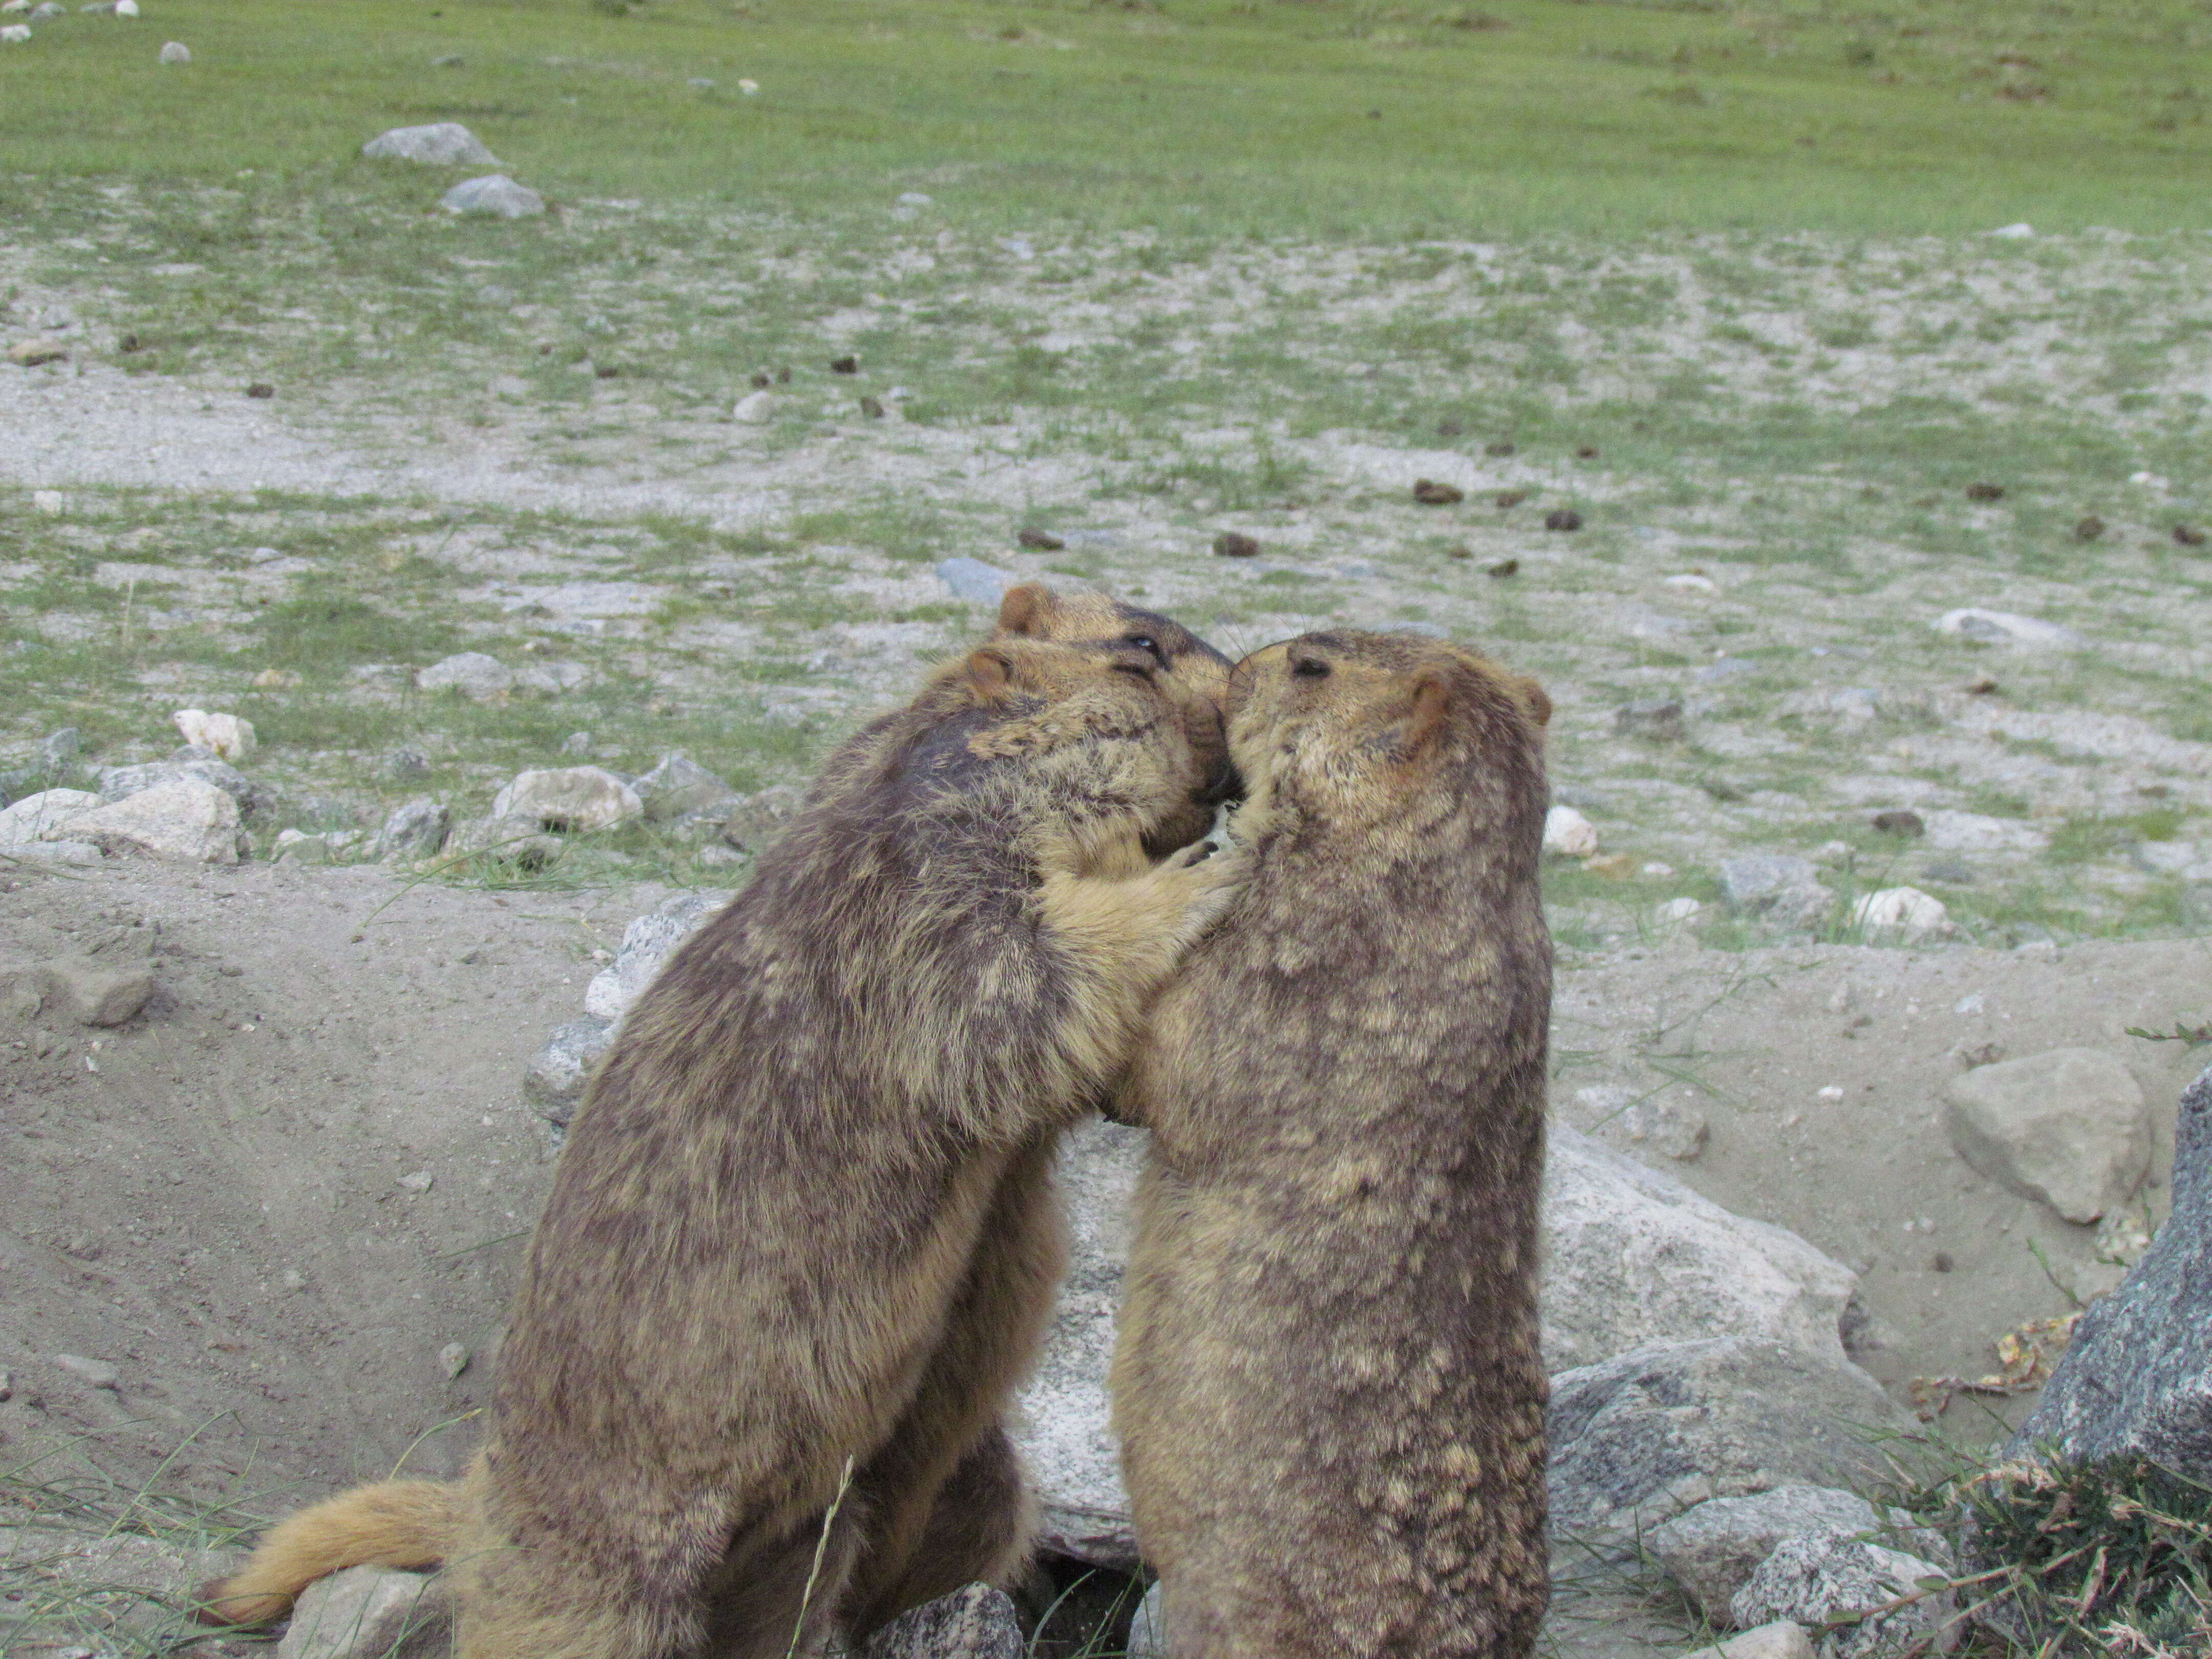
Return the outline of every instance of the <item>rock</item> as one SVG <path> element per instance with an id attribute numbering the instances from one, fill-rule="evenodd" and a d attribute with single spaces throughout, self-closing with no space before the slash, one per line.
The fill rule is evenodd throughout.
<path id="1" fill-rule="evenodd" d="M 492 818 L 520 817 L 550 833 L 573 833 L 603 830 L 643 815 L 644 806 L 636 791 L 617 776 L 596 765 L 526 770 L 518 775 L 495 796 L 489 812 Z"/>
<path id="2" fill-rule="evenodd" d="M 238 862 L 240 822 L 240 810 L 229 793 L 195 776 L 184 776 L 160 784 L 67 821 L 61 828 L 64 838 L 93 842 L 107 854 L 130 852 L 226 866 Z"/>
<path id="3" fill-rule="evenodd" d="M 514 685 L 514 672 L 492 656 L 478 652 L 464 652 L 447 658 L 419 672 L 416 678 L 417 685 L 427 691 L 457 689 L 474 701 L 489 701 L 508 692 Z"/>
<path id="4" fill-rule="evenodd" d="M 907 1612 L 871 1637 L 860 1651 L 863 1659 L 1022 1659 L 1028 1649 L 1012 1601 L 1002 1590 L 977 1583 Z"/>
<path id="5" fill-rule="evenodd" d="M 1808 860 L 1788 854 L 1751 854 L 1723 861 L 1719 878 L 1723 898 L 1732 912 L 1741 916 L 1769 921 L 1792 931 L 1809 931 L 1823 926 L 1833 905 L 1834 894 L 1818 882 L 1814 867 Z"/>
<path id="6" fill-rule="evenodd" d="M 1464 492 L 1456 487 L 1420 477 L 1413 485 L 1413 498 L 1417 503 L 1428 506 L 1443 506 L 1455 504 L 1464 500 Z"/>
<path id="7" fill-rule="evenodd" d="M 91 1387 L 112 1390 L 119 1389 L 120 1374 L 118 1368 L 107 1362 L 64 1353 L 56 1353 L 51 1357 L 54 1364 Z"/>
<path id="8" fill-rule="evenodd" d="M 1668 901 L 1657 907 L 1656 914 L 1661 920 L 1677 923 L 1686 921 L 1699 915 L 1704 908 L 1702 902 L 1692 896 L 1683 896 Z"/>
<path id="9" fill-rule="evenodd" d="M 158 988 L 154 974 L 145 967 L 82 957 L 64 957 L 46 964 L 46 971 L 54 992 L 80 1024 L 94 1027 L 112 1027 L 125 1024 L 143 1010 Z"/>
<path id="10" fill-rule="evenodd" d="M 1972 641 L 2021 649 L 2078 648 L 2087 642 L 2071 629 L 2030 617 L 1977 607 L 1966 607 L 1945 612 L 1934 625 L 1940 633 Z"/>
<path id="11" fill-rule="evenodd" d="M 1133 1615 L 1123 1659 L 1170 1659 L 1165 1628 L 1161 1584 L 1156 1580 L 1147 1589 Z"/>
<path id="12" fill-rule="evenodd" d="M 1917 1640 L 1935 1637 L 1936 1649 L 1946 1651 L 1955 1640 L 1954 1596 L 1946 1589 L 1923 1595 L 1921 1580 L 1948 1580 L 1941 1565 L 1874 1542 L 1816 1536 L 1785 1540 L 1758 1566 L 1731 1602 L 1731 1620 L 1741 1628 L 1780 1620 L 1818 1626 L 1866 1613 L 1907 1596 L 1919 1599 L 1829 1633 L 1818 1650 L 1824 1659 L 1858 1659 L 1899 1651 Z"/>
<path id="13" fill-rule="evenodd" d="M 1613 726 L 1617 734 L 1642 737 L 1665 741 L 1680 740 L 1683 735 L 1683 706 L 1679 698 L 1637 700 L 1616 708 Z"/>
<path id="14" fill-rule="evenodd" d="M 732 417 L 738 422 L 750 424 L 765 424 L 773 419 L 780 406 L 780 399 L 767 391 L 755 391 L 738 399 L 732 408 Z"/>
<path id="15" fill-rule="evenodd" d="M 121 801 L 160 786 L 189 779 L 216 787 L 233 799 L 242 817 L 250 816 L 268 804 L 270 798 L 236 769 L 219 759 L 206 757 L 181 760 L 173 759 L 124 767 L 101 769 L 97 776 L 100 797 L 105 803 Z"/>
<path id="16" fill-rule="evenodd" d="M 449 121 L 391 129 L 364 144 L 361 154 L 369 159 L 393 159 L 438 166 L 500 166 L 500 161 L 465 125 Z"/>
<path id="17" fill-rule="evenodd" d="M 452 817 L 450 808 L 433 799 L 424 798 L 405 803 L 390 814 L 377 834 L 374 844 L 374 857 L 387 861 L 434 857 L 443 848 L 451 833 Z"/>
<path id="18" fill-rule="evenodd" d="M 2045 1203 L 2070 1222 L 2087 1224 L 2127 1200 L 2140 1186 L 2149 1168 L 2150 1130 L 2148 1109 L 2140 1088 L 2120 1060 L 2097 1048 L 2061 1048 L 1976 1068 L 1952 1078 L 1944 1087 L 1943 1123 L 1955 1152 L 1974 1169 L 2023 1196 Z"/>
<path id="19" fill-rule="evenodd" d="M 270 848 L 271 861 L 317 865 L 329 865 L 349 861 L 374 844 L 364 832 L 339 830 L 310 833 L 289 827 L 277 834 Z"/>
<path id="20" fill-rule="evenodd" d="M 738 793 L 726 781 L 679 753 L 664 756 L 653 769 L 637 780 L 635 786 L 648 822 L 662 823 L 695 812 L 727 811 L 738 799 Z"/>
<path id="21" fill-rule="evenodd" d="M 1006 589 L 1016 580 L 1013 574 L 971 557 L 959 556 L 940 562 L 936 567 L 936 574 L 955 597 L 972 604 L 997 605 Z"/>
<path id="22" fill-rule="evenodd" d="M 446 850 L 455 854 L 479 854 L 497 863 L 511 866 L 527 872 L 541 871 L 559 861 L 566 848 L 557 836 L 544 833 L 539 822 L 533 817 L 488 816 L 466 825 L 452 836 Z"/>
<path id="23" fill-rule="evenodd" d="M 543 196 L 501 173 L 470 179 L 452 188 L 441 198 L 441 206 L 451 213 L 490 215 L 509 219 L 541 215 L 546 210 Z"/>
<path id="24" fill-rule="evenodd" d="M 1711 1132 L 1707 1115 L 1694 1106 L 1663 1096 L 1630 1105 L 1623 1117 L 1624 1127 L 1632 1141 L 1646 1144 L 1675 1161 L 1693 1161 L 1704 1152 Z"/>
<path id="25" fill-rule="evenodd" d="M 1858 1283 L 1855 1275 L 1785 1228 L 1730 1213 L 1673 1177 L 1612 1151 L 1555 1120 L 1551 1126 L 1543 1195 L 1544 1264 L 1540 1300 L 1546 1360 L 1554 1369 L 1592 1365 L 1633 1347 L 1711 1337 L 1749 1339 L 1794 1346 L 1820 1364 L 1845 1364 L 1840 1324 Z"/>
<path id="26" fill-rule="evenodd" d="M 1216 537 L 1212 545 L 1212 553 L 1218 556 L 1237 558 L 1250 558 L 1259 556 L 1262 546 L 1257 538 L 1242 532 L 1231 531 L 1223 532 Z"/>
<path id="27" fill-rule="evenodd" d="M 211 750 L 216 757 L 229 763 L 240 762 L 251 753 L 257 744 L 257 734 L 251 722 L 233 714 L 190 708 L 176 711 L 172 719 L 188 744 Z"/>
<path id="28" fill-rule="evenodd" d="M 1553 1376 L 1547 1421 L 1551 1449 L 1549 1479 L 1553 1534 L 1605 1552 L 1633 1543 L 1686 1504 L 1796 1483 L 1833 1486 L 1875 1478 L 1882 1460 L 1867 1441 L 1869 1431 L 1904 1431 L 1908 1425 L 1873 1378 L 1848 1362 L 1828 1364 L 1798 1347 L 1739 1337 L 1657 1343 Z M 1779 1613 L 1737 1620 L 1754 1625 Z"/>
<path id="29" fill-rule="evenodd" d="M 25 24 L 9 24 L 0 27 L 0 45 L 11 45 L 28 42 L 33 37 L 33 31 Z M 9 359 L 14 360 L 12 348 Z"/>
<path id="30" fill-rule="evenodd" d="M 1869 942 L 1888 941 L 1915 942 L 1953 932 L 1946 905 L 1931 896 L 1909 885 L 1881 890 L 1858 897 L 1850 912 L 1852 924 L 1862 928 Z"/>
<path id="31" fill-rule="evenodd" d="M 2033 852 L 2047 847 L 2050 837 L 2043 830 L 2021 821 L 1951 810 L 1936 810 L 1924 814 L 1924 829 L 1929 846 L 1937 850 L 1953 852 Z"/>
<path id="32" fill-rule="evenodd" d="M 559 1025 L 524 1072 L 523 1093 L 526 1100 L 546 1121 L 566 1127 L 584 1093 L 592 1069 L 611 1043 L 615 1028 L 609 1020 L 587 1018 Z"/>
<path id="33" fill-rule="evenodd" d="M 1732 1599 L 1778 1545 L 1788 1538 L 1844 1538 L 1874 1532 L 1883 1525 L 1883 1516 L 1870 1504 L 1852 1493 L 1826 1486 L 1789 1485 L 1748 1496 L 1711 1498 L 1657 1526 L 1647 1537 L 1650 1551 L 1697 1607 L 1714 1621 L 1729 1622 Z"/>
<path id="34" fill-rule="evenodd" d="M 1594 827 L 1582 812 L 1569 805 L 1553 805 L 1547 811 L 1542 838 L 1542 852 L 1557 856 L 1586 857 L 1596 854 L 1600 844 Z"/>
<path id="35" fill-rule="evenodd" d="M 89 866 L 101 864 L 104 855 L 100 847 L 93 842 L 62 840 L 25 844 L 6 848 L 4 859 L 20 864 L 70 866 Z"/>
<path id="36" fill-rule="evenodd" d="M 2119 1457 L 2147 1458 L 2198 1484 L 2212 1483 L 2212 1069 L 2208 1069 L 2181 1097 L 2174 1147 L 2171 1212 L 2146 1253 L 2116 1291 L 2089 1306 L 2033 1413 L 2006 1450 L 2008 1457 L 2041 1457 L 2045 1448 L 2066 1462 L 2096 1463 Z"/>
<path id="37" fill-rule="evenodd" d="M 165 65 L 189 64 L 191 60 L 191 54 L 189 49 L 180 42 L 170 41 L 162 46 L 158 55 L 159 63 Z"/>
<path id="38" fill-rule="evenodd" d="M 1694 1650 L 1686 1659 L 1818 1659 L 1818 1652 L 1806 1630 L 1793 1621 L 1783 1620 L 1757 1626 L 1716 1646 Z"/>
<path id="39" fill-rule="evenodd" d="M 1079 1127 L 1064 1139 L 1058 1176 L 1069 1215 L 1072 1249 L 1052 1327 L 1036 1370 L 1020 1395 L 1013 1431 L 1039 1499 L 1039 1544 L 1043 1549 L 1111 1570 L 1133 1573 L 1141 1565 L 1119 1467 L 1105 1384 L 1115 1340 L 1114 1322 L 1129 1249 L 1128 1214 L 1148 1136 L 1141 1130 L 1094 1120 Z"/>
<path id="40" fill-rule="evenodd" d="M 442 1577 L 362 1565 L 316 1581 L 300 1595 L 277 1651 L 277 1659 L 450 1659 L 453 1642 L 450 1594 Z"/>
<path id="41" fill-rule="evenodd" d="M 14 848 L 45 839 L 58 831 L 60 825 L 103 805 L 101 795 L 82 790 L 63 788 L 46 790 L 25 797 L 0 810 L 0 848 Z"/>
<path id="42" fill-rule="evenodd" d="M 457 1379 L 466 1370 L 472 1357 L 470 1350 L 462 1343 L 453 1342 L 441 1347 L 437 1358 L 449 1379 Z"/>
<path id="43" fill-rule="evenodd" d="M 67 360 L 70 354 L 66 342 L 46 337 L 37 337 L 17 342 L 9 347 L 7 355 L 9 362 L 26 368 L 40 366 L 50 362 Z M 18 40 L 30 38 L 29 31 L 21 25 L 10 26 L 23 30 Z"/>
<path id="44" fill-rule="evenodd" d="M 757 855 L 764 850 L 795 815 L 804 800 L 804 791 L 793 785 L 777 785 L 755 793 L 732 809 L 720 830 L 722 839 L 732 847 Z"/>
<path id="45" fill-rule="evenodd" d="M 726 890 L 699 890 L 677 894 L 654 910 L 634 919 L 625 929 L 621 947 L 612 964 L 592 978 L 586 988 L 584 1012 L 593 1019 L 617 1024 L 678 947 L 729 902 L 732 895 Z"/>
<path id="46" fill-rule="evenodd" d="M 1565 532 L 1578 531 L 1583 526 L 1583 520 L 1579 513 L 1572 509 L 1558 509 L 1547 514 L 1543 526 L 1547 531 Z"/>

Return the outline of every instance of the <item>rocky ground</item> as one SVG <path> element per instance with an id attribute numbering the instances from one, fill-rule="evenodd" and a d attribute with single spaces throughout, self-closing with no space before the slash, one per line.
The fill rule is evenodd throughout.
<path id="1" fill-rule="evenodd" d="M 1550 1321 L 1569 1508 L 1611 1540 L 1567 1551 L 1552 1645 L 1563 1655 L 1678 1651 L 1724 1615 L 1686 1544 L 1663 1571 L 1617 1538 L 1708 1493 L 1620 1474 L 1606 1437 L 1666 1388 L 1789 1405 L 1702 1457 L 1719 1493 L 1758 1491 L 1746 1447 L 1800 1481 L 1878 1484 L 1834 1462 L 1833 1419 L 1985 1449 L 2028 1407 L 2072 1312 L 2113 1286 L 2165 1215 L 2174 1108 L 2212 1014 L 2212 729 L 2203 712 L 2212 587 L 2186 425 L 2205 372 L 2201 248 L 2177 239 L 2008 239 L 1850 247 L 1810 240 L 1357 250 L 967 240 L 906 216 L 868 242 L 810 249 L 770 223 L 574 203 L 538 230 L 416 225 L 355 204 L 377 233 L 437 244 L 404 283 L 327 266 L 307 228 L 148 264 L 154 204 L 118 185 L 63 237 L 0 246 L 0 333 L 64 348 L 0 382 L 0 1528 L 15 1540 L 2 1619 L 118 1650 L 161 1632 L 83 1588 L 158 1577 L 145 1563 L 41 1570 L 51 1529 L 149 1531 L 198 1549 L 301 1498 L 396 1468 L 448 1473 L 470 1447 L 514 1263 L 555 1153 L 574 1060 L 711 893 L 731 889 L 823 746 L 983 625 L 1007 575 L 1097 583 L 1181 614 L 1233 652 L 1328 622 L 1440 629 L 1541 675 L 1558 703 L 1548 904 L 1559 940 Z M 1131 1142 L 1098 1134 L 1072 1164 L 1085 1249 L 1030 1426 L 1068 1549 L 1125 1565 L 1097 1386 Z M 247 718 L 258 739 L 176 721 L 184 708 Z"/>

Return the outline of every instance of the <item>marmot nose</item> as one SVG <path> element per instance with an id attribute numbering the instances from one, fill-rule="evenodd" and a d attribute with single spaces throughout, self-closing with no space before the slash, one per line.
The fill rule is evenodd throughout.
<path id="1" fill-rule="evenodd" d="M 1227 801 L 1240 799 L 1246 793 L 1245 782 L 1232 759 L 1224 757 L 1220 765 L 1199 797 L 1202 805 L 1217 805 Z"/>

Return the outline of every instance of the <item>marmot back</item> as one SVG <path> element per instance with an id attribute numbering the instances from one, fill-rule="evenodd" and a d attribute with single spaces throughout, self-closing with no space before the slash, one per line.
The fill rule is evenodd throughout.
<path id="1" fill-rule="evenodd" d="M 1253 878 L 1159 1000 L 1118 1109 L 1153 1128 L 1112 1379 L 1139 1547 L 1161 1576 L 1173 1659 L 1521 1659 L 1531 1651 L 1547 1600 L 1543 1411 L 1535 1288 L 1551 961 L 1536 874 L 1545 802 L 1542 691 L 1471 653 L 1428 639 L 1342 632 L 1273 646 L 1237 665 L 1227 702 L 1230 748 L 1250 791 L 1235 830 L 1254 860 Z"/>

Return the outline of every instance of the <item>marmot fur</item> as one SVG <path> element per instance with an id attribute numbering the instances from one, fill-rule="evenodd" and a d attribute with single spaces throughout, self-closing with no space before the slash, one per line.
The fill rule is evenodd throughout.
<path id="1" fill-rule="evenodd" d="M 1435 640 L 1347 632 L 1311 635 L 1253 654 L 1234 670 L 1228 697 L 1229 744 L 1250 793 L 1235 829 L 1253 859 L 1252 877 L 1158 1001 L 1117 1111 L 1153 1129 L 1111 1379 L 1139 1547 L 1161 1576 L 1170 1653 L 1182 1659 L 1526 1659 L 1547 1603 L 1544 1407 L 1535 1290 L 1552 955 L 1538 890 L 1547 699 L 1534 684 Z"/>
<path id="2" fill-rule="evenodd" d="M 1028 1549 L 1021 1480 L 997 1418 L 1033 1354 L 1062 1263 L 1047 1170 L 1056 1134 L 1113 1088 L 1150 999 L 1233 888 L 1238 860 L 1144 855 L 1208 787 L 1218 713 L 1142 648 L 1004 637 L 937 674 L 912 706 L 873 721 L 838 751 L 741 896 L 682 947 L 632 1010 L 577 1115 L 526 1258 L 498 1366 L 489 1441 L 459 1487 L 401 1482 L 343 1495 L 278 1525 L 241 1573 L 208 1594 L 224 1622 L 266 1622 L 311 1578 L 356 1561 L 446 1562 L 457 1578 L 459 1651 L 468 1659 L 649 1659 L 815 1652 L 837 1626 L 853 1635 L 959 1583 L 1014 1571 Z"/>

